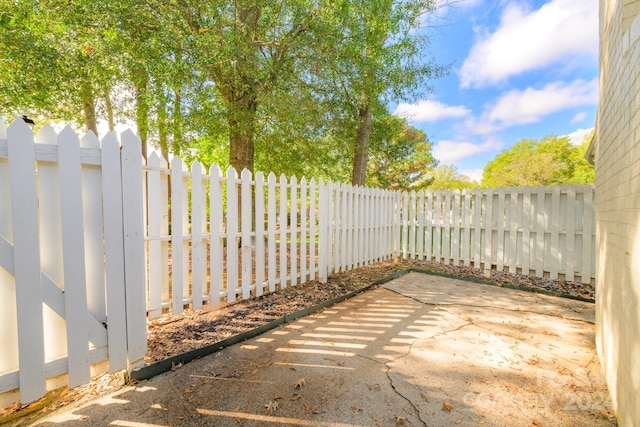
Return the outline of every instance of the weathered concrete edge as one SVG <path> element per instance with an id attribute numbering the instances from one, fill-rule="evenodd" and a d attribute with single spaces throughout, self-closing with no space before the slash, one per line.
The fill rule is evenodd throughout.
<path id="1" fill-rule="evenodd" d="M 320 310 L 353 297 L 368 290 L 373 287 L 395 279 L 412 271 L 410 270 L 399 270 L 390 275 L 349 293 L 320 303 L 316 305 L 283 316 L 258 327 L 233 336 L 216 343 L 177 355 L 134 370 L 130 374 L 130 378 L 134 380 L 145 380 L 166 372 L 177 366 L 181 365 L 217 352 L 225 348 L 238 343 L 253 338 L 277 327 L 282 324 L 301 318 Z"/>

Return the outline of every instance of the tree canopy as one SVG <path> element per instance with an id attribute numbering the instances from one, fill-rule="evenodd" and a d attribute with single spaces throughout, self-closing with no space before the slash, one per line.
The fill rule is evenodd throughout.
<path id="1" fill-rule="evenodd" d="M 117 121 L 135 120 L 141 139 L 160 147 L 166 157 L 169 152 L 200 158 L 203 162 L 234 166 L 237 170 L 258 168 L 291 174 L 310 174 L 364 184 L 373 159 L 384 157 L 385 144 L 404 139 L 405 125 L 392 126 L 398 133 L 381 132 L 377 125 L 389 120 L 388 101 L 410 98 L 429 88 L 428 81 L 448 71 L 426 55 L 428 39 L 419 27 L 422 15 L 434 10 L 434 0 L 374 0 L 367 2 L 348 0 L 238 0 L 231 2 L 136 0 L 43 0 L 35 3 L 24 0 L 0 0 L 0 51 L 0 115 L 28 114 L 55 120 L 74 121 L 97 133 L 97 120 L 108 120 L 111 129 Z M 414 149 L 424 150 L 429 144 L 413 144 Z"/>
<path id="2" fill-rule="evenodd" d="M 473 181 L 465 175 L 459 173 L 457 169 L 454 165 L 439 165 L 433 172 L 432 179 L 427 188 L 434 190 L 449 190 L 470 188 L 474 188 L 478 186 L 477 182 Z"/>
<path id="3" fill-rule="evenodd" d="M 533 140 L 521 140 L 509 149 L 503 151 L 493 160 L 487 164 L 483 172 L 482 187 L 536 186 L 549 186 L 594 183 L 594 167 L 587 162 L 584 156 L 593 134 L 592 132 L 584 138 L 583 144 L 576 146 L 571 144 L 568 137 L 548 136 L 539 141 Z"/>

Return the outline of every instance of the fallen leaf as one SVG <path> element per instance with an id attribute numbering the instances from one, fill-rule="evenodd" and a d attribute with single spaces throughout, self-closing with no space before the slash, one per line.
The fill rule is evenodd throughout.
<path id="1" fill-rule="evenodd" d="M 294 391 L 296 389 L 301 389 L 305 384 L 305 380 L 304 378 L 300 378 L 296 383 L 294 387 Z"/>
<path id="2" fill-rule="evenodd" d="M 328 381 L 333 381 L 336 379 L 333 377 L 325 377 L 324 379 Z"/>
<path id="3" fill-rule="evenodd" d="M 189 388 L 185 388 L 184 393 L 192 393 L 192 390 Z"/>
<path id="4" fill-rule="evenodd" d="M 422 392 L 421 397 L 425 402 L 429 403 L 429 400 L 427 396 L 423 393 Z"/>
<path id="5" fill-rule="evenodd" d="M 252 371 L 252 375 L 254 375 L 258 372 L 258 368 L 256 368 Z"/>
<path id="6" fill-rule="evenodd" d="M 307 411 L 307 412 L 312 413 L 314 412 L 312 408 L 308 403 L 304 403 L 304 406 Z"/>
<path id="7" fill-rule="evenodd" d="M 354 406 L 350 406 L 350 410 L 351 409 L 354 411 L 358 412 L 362 412 L 363 410 L 364 409 Z"/>
<path id="8" fill-rule="evenodd" d="M 302 395 L 296 394 L 295 394 L 289 399 L 292 401 L 296 401 L 302 398 Z"/>
<path id="9" fill-rule="evenodd" d="M 234 409 L 234 412 L 238 412 L 240 410 L 240 406 L 236 406 Z"/>
<path id="10" fill-rule="evenodd" d="M 274 415 L 274 414 L 278 407 L 278 403 L 273 401 L 271 401 L 267 404 L 265 404 L 265 406 L 266 410 L 269 415 Z"/>
<path id="11" fill-rule="evenodd" d="M 405 417 L 401 416 L 396 416 L 395 419 L 396 426 L 406 426 L 408 421 Z"/>
<path id="12" fill-rule="evenodd" d="M 453 408 L 453 405 L 450 403 L 446 401 L 444 401 L 441 410 L 444 411 L 451 412 Z"/>
<path id="13" fill-rule="evenodd" d="M 275 396 L 274 394 L 273 400 L 276 401 L 284 398 L 282 398 L 282 397 L 276 394 Z"/>
<path id="14" fill-rule="evenodd" d="M 457 424 L 460 424 L 464 421 L 462 420 L 464 419 L 460 418 L 454 421 L 456 425 Z"/>
<path id="15" fill-rule="evenodd" d="M 486 424 L 486 422 L 485 421 L 481 419 L 477 419 L 473 417 L 470 417 L 471 421 L 475 422 L 474 423 L 482 425 L 482 424 Z"/>

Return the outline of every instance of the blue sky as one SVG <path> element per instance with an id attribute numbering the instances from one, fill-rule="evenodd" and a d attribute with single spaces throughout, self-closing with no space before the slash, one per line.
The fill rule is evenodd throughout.
<path id="1" fill-rule="evenodd" d="M 428 33 L 431 41 L 430 52 L 440 64 L 453 64 L 448 77 L 430 82 L 434 91 L 413 103 L 400 103 L 395 109 L 395 114 L 407 117 L 412 125 L 425 131 L 433 145 L 433 153 L 441 164 L 454 164 L 459 172 L 479 181 L 486 163 L 521 139 L 540 139 L 549 134 L 570 136 L 575 144 L 582 142 L 584 135 L 594 127 L 598 98 L 598 0 L 449 0 L 450 5 L 441 7 L 428 20 Z"/>

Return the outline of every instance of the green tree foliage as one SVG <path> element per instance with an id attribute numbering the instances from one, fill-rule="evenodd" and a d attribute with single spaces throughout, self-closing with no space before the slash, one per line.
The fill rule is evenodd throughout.
<path id="1" fill-rule="evenodd" d="M 468 177 L 459 173 L 454 165 L 439 165 L 433 172 L 431 181 L 428 186 L 429 189 L 434 190 L 449 190 L 470 188 L 474 188 L 478 186 L 477 182 L 473 181 Z"/>
<path id="2" fill-rule="evenodd" d="M 390 115 L 380 119 L 374 119 L 371 143 L 371 159 L 367 176 L 367 185 L 383 188 L 391 188 L 403 190 L 418 190 L 426 187 L 431 183 L 433 173 L 437 163 L 431 152 L 431 144 L 424 133 L 420 130 L 408 125 L 405 119 Z"/>
<path id="3" fill-rule="evenodd" d="M 383 157 L 383 141 L 403 141 L 403 126 L 392 126 L 398 133 L 381 132 L 378 124 L 389 120 L 388 101 L 413 96 L 426 81 L 447 71 L 422 55 L 428 40 L 416 29 L 421 15 L 433 9 L 433 0 L 375 0 L 368 2 L 348 0 L 243 0 L 223 2 L 140 0 L 43 0 L 35 3 L 24 0 L 0 0 L 0 107 L 0 115 L 35 114 L 56 120 L 73 120 L 95 131 L 97 119 L 106 119 L 113 129 L 115 122 L 135 120 L 141 139 L 159 146 L 167 158 L 169 151 L 210 163 L 291 174 L 310 175 L 337 180 L 350 179 L 358 169 L 356 183 L 363 183 L 369 159 Z M 426 147 L 418 144 L 419 152 L 411 154 L 429 164 Z"/>
<path id="4" fill-rule="evenodd" d="M 568 137 L 547 136 L 540 141 L 532 140 L 521 140 L 509 149 L 502 152 L 493 160 L 486 165 L 483 173 L 482 186 L 491 187 L 528 186 L 548 186 L 592 183 L 594 179 L 594 168 L 583 158 L 591 138 L 590 133 L 581 145 L 577 146 L 571 145 Z"/>
<path id="5" fill-rule="evenodd" d="M 56 1 L 33 2 L 0 0 L 0 51 L 0 112 L 7 114 L 37 113 L 46 116 L 83 123 L 86 129 L 96 130 L 98 93 L 103 92 L 115 70 L 109 64 L 106 56 L 102 54 L 105 40 L 100 37 L 99 25 L 88 17 L 95 16 L 90 6 L 83 3 Z"/>

